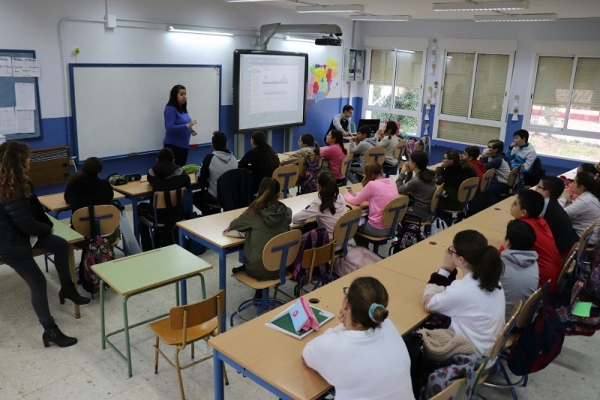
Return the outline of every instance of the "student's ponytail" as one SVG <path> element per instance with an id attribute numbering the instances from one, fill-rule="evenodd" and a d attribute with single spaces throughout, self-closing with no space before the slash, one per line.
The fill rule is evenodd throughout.
<path id="1" fill-rule="evenodd" d="M 473 279 L 480 280 L 479 288 L 491 292 L 502 287 L 499 283 L 503 273 L 504 267 L 498 251 L 494 246 L 488 245 L 488 241 L 480 232 L 473 230 L 466 230 L 457 233 L 453 240 L 453 245 L 457 256 L 463 257 L 469 265 L 473 275 Z"/>

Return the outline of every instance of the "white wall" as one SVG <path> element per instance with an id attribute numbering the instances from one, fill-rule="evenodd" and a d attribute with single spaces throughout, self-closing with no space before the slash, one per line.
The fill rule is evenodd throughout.
<path id="1" fill-rule="evenodd" d="M 349 20 L 327 16 L 313 16 L 301 15 L 293 11 L 255 4 L 230 4 L 217 0 L 109 0 L 109 13 L 120 19 L 130 19 L 160 22 L 156 23 L 139 23 L 120 21 L 116 30 L 105 30 L 103 22 L 106 3 L 102 0 L 2 0 L 0 16 L 0 35 L 3 49 L 31 49 L 36 51 L 42 70 L 42 75 L 39 80 L 42 118 L 69 117 L 67 63 L 169 63 L 192 64 L 223 64 L 222 104 L 227 105 L 232 103 L 232 91 L 231 87 L 233 51 L 237 48 L 255 49 L 254 40 L 261 25 L 278 22 L 285 24 L 315 24 L 336 23 L 342 28 L 345 40 L 349 43 L 353 25 Z M 273 38 L 268 46 L 269 50 L 299 51 L 310 53 L 310 63 L 326 62 L 328 57 L 332 57 L 342 63 L 342 48 L 315 46 L 309 43 L 289 42 Z M 165 28 L 168 24 L 187 24 L 191 26 L 206 26 L 235 31 L 236 37 L 224 37 L 168 33 Z M 135 93 L 128 93 L 127 88 L 123 88 L 123 96 L 131 96 L 131 104 L 135 105 Z M 100 21 L 96 22 L 85 22 L 63 19 L 67 17 Z M 77 46 L 81 52 L 77 57 L 71 52 Z M 140 26 L 140 28 L 127 28 L 125 24 Z M 165 88 L 165 103 L 168 96 L 169 88 Z M 64 44 L 61 55 L 61 39 Z"/>

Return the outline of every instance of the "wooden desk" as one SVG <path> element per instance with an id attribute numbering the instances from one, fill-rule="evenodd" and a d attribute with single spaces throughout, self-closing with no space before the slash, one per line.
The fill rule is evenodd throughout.
<path id="1" fill-rule="evenodd" d="M 224 399 L 222 362 L 226 362 L 243 374 L 261 385 L 282 399 L 313 399 L 325 393 L 331 387 L 317 372 L 303 365 L 301 359 L 302 351 L 307 342 L 322 334 L 328 329 L 338 325 L 339 321 L 335 318 L 324 324 L 318 332 L 312 333 L 301 341 L 265 326 L 267 322 L 281 312 L 288 304 L 261 316 L 216 337 L 210 339 L 208 343 L 213 347 L 215 399 Z M 304 296 L 308 299 L 315 298 L 320 300 L 315 306 L 333 313 L 337 316 L 343 297 L 342 287 L 348 287 L 355 278 L 363 276 L 373 276 L 380 280 L 385 286 L 389 294 L 389 317 L 401 334 L 407 333 L 420 324 L 428 315 L 421 305 L 421 301 L 425 283 L 374 265 L 368 265 Z"/>
<path id="2" fill-rule="evenodd" d="M 56 218 L 58 215 L 61 211 L 65 211 L 71 208 L 69 204 L 64 200 L 64 192 L 49 195 L 39 196 L 38 198 L 41 204 L 45 207 L 47 211 L 56 212 Z M 116 191 L 113 191 L 113 200 L 119 201 L 125 198 L 125 195 Z"/>
<path id="3" fill-rule="evenodd" d="M 560 175 L 566 177 L 567 179 L 574 180 L 575 177 L 577 173 L 577 168 L 579 167 L 577 167 L 564 173 Z"/>
<path id="4" fill-rule="evenodd" d="M 139 240 L 139 222 L 138 205 L 139 201 L 149 198 L 152 191 L 152 187 L 147 180 L 147 175 L 143 175 L 140 181 L 131 181 L 124 185 L 112 185 L 114 190 L 124 195 L 127 199 L 131 201 L 132 205 L 133 222 L 134 234 L 137 240 Z M 197 185 L 197 181 L 194 173 L 190 173 L 191 186 Z M 190 198 L 191 200 L 191 191 L 188 191 Z"/>
<path id="5" fill-rule="evenodd" d="M 106 349 L 107 342 L 126 362 L 128 367 L 128 376 L 132 376 L 131 354 L 129 329 L 142 325 L 168 315 L 164 314 L 130 325 L 128 319 L 127 303 L 130 297 L 174 283 L 176 290 L 176 302 L 179 306 L 179 292 L 177 282 L 196 276 L 201 277 L 203 298 L 206 298 L 204 282 L 202 272 L 212 269 L 211 265 L 176 244 L 131 256 L 99 264 L 93 265 L 92 270 L 101 278 L 100 285 L 100 297 L 102 349 Z M 105 323 L 105 311 L 104 307 L 105 285 L 109 285 L 114 291 L 123 297 L 123 304 L 124 328 L 106 334 Z M 108 337 L 124 331 L 125 337 L 126 355 L 120 352 Z M 187 303 L 187 294 L 183 289 L 182 294 L 182 303 Z"/>
<path id="6" fill-rule="evenodd" d="M 500 202 L 493 205 L 465 220 L 465 222 L 468 221 L 472 224 L 504 233 L 506 232 L 506 227 L 508 222 L 513 219 L 510 213 L 510 209 L 512 204 L 516 198 L 515 196 L 511 196 L 505 199 Z"/>

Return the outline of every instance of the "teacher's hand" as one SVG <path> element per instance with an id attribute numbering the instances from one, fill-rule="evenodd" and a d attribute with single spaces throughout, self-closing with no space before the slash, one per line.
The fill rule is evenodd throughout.
<path id="1" fill-rule="evenodd" d="M 197 120 L 194 120 L 190 121 L 187 125 L 188 128 L 190 128 L 195 125 L 197 124 Z"/>
<path id="2" fill-rule="evenodd" d="M 197 132 L 193 130 L 191 133 L 192 136 L 196 136 L 197 134 Z"/>

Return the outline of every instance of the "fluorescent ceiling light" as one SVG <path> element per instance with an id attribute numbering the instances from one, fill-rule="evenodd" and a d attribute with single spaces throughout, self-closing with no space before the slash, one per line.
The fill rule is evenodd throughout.
<path id="1" fill-rule="evenodd" d="M 521 15 L 512 15 L 480 16 L 476 15 L 474 18 L 474 22 L 529 22 L 552 21 L 557 21 L 557 14 L 523 14 Z"/>
<path id="2" fill-rule="evenodd" d="M 212 31 L 205 31 L 189 30 L 175 29 L 174 27 L 170 26 L 169 25 L 168 30 L 168 31 L 173 32 L 184 33 L 201 34 L 208 35 L 229 36 L 234 36 L 233 33 L 229 33 Z"/>
<path id="3" fill-rule="evenodd" d="M 314 39 L 310 39 L 296 38 L 288 36 L 284 36 L 284 39 L 287 41 L 289 41 L 306 42 L 314 44 Z"/>
<path id="4" fill-rule="evenodd" d="M 298 13 L 360 13 L 364 12 L 364 6 L 357 4 L 351 4 L 349 5 L 342 5 L 320 6 L 299 6 L 295 8 Z"/>
<path id="5" fill-rule="evenodd" d="M 351 15 L 351 20 L 356 21 L 409 21 L 413 18 L 409 15 Z"/>
<path id="6" fill-rule="evenodd" d="M 397 50 L 398 52 L 407 53 L 414 54 L 415 52 L 416 51 L 404 50 Z"/>
<path id="7" fill-rule="evenodd" d="M 468 2 L 462 3 L 437 3 L 433 4 L 433 10 L 436 11 L 508 11 L 528 9 L 529 7 L 529 1 L 489 1 L 491 2 L 475 3 Z"/>

